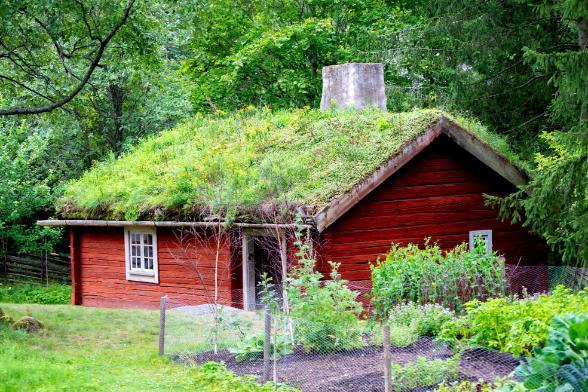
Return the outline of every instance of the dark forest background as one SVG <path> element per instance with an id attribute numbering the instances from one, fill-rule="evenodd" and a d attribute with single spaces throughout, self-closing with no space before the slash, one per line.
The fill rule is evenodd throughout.
<path id="1" fill-rule="evenodd" d="M 530 169 L 533 180 L 524 190 L 496 204 L 509 219 L 521 219 L 534 231 L 544 237 L 565 263 L 586 265 L 588 257 L 588 2 L 575 0 L 439 0 L 435 1 L 333 0 L 124 0 L 0 0 L 0 217 L 0 252 L 39 252 L 63 245 L 62 232 L 38 228 L 33 222 L 53 216 L 53 201 L 61 194 L 64 184 L 98 161 L 123 153 L 141 138 L 163 130 L 198 112 L 233 111 L 250 105 L 277 108 L 319 106 L 322 66 L 351 61 L 384 63 L 389 111 L 406 111 L 415 108 L 436 107 L 480 120 L 495 132 L 505 136 Z"/>

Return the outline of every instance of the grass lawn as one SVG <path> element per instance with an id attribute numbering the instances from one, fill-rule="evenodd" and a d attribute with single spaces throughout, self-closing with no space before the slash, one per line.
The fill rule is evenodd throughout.
<path id="1" fill-rule="evenodd" d="M 1 308 L 16 319 L 24 315 L 32 316 L 45 323 L 45 331 L 35 335 L 13 330 L 5 325 L 0 325 L 0 391 L 144 391 L 150 390 L 233 391 L 276 391 L 272 385 L 259 385 L 249 378 L 238 377 L 218 366 L 210 364 L 198 367 L 193 367 L 175 364 L 168 359 L 157 355 L 159 311 L 86 308 L 62 305 L 0 304 Z M 285 387 L 277 387 L 281 391 L 292 390 Z"/>

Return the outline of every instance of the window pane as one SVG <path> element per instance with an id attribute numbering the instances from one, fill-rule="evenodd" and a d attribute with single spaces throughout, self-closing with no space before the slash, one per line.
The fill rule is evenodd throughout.
<path id="1" fill-rule="evenodd" d="M 140 244 L 141 242 L 141 235 L 138 233 L 131 233 L 131 243 L 134 244 Z"/>
<path id="2" fill-rule="evenodd" d="M 151 245 L 153 242 L 152 235 L 150 234 L 144 234 L 144 243 L 147 245 Z"/>
<path id="3" fill-rule="evenodd" d="M 146 269 L 153 270 L 153 258 L 147 258 L 146 261 Z"/>

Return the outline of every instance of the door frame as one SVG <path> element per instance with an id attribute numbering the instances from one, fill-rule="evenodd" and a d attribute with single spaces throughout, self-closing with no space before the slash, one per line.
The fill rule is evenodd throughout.
<path id="1" fill-rule="evenodd" d="M 256 309 L 255 276 L 254 242 L 256 237 L 270 237 L 277 238 L 277 234 L 274 230 L 268 229 L 245 229 L 242 233 L 242 272 L 243 308 L 245 310 L 252 311 Z M 279 229 L 279 235 L 282 239 L 278 242 L 281 248 L 280 253 L 281 257 L 287 254 L 286 250 L 287 246 L 286 239 L 283 230 Z"/>

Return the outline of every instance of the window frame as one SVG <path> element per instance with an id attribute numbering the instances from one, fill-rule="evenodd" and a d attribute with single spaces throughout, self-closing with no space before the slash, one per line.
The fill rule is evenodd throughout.
<path id="1" fill-rule="evenodd" d="M 490 254 L 493 249 L 493 234 L 491 229 L 485 229 L 483 230 L 475 230 L 469 231 L 469 249 L 472 250 L 475 245 L 475 238 L 478 236 L 484 236 L 486 243 L 486 254 Z"/>
<path id="2" fill-rule="evenodd" d="M 130 281 L 135 281 L 159 284 L 158 261 L 157 232 L 155 228 L 140 226 L 129 226 L 124 228 L 125 256 L 125 261 L 126 279 Z M 134 234 L 141 234 L 141 251 L 142 253 L 145 245 L 143 242 L 143 235 L 152 235 L 153 263 L 153 269 L 135 268 L 132 267 L 132 263 L 131 236 Z M 141 260 L 142 263 L 145 260 Z"/>

